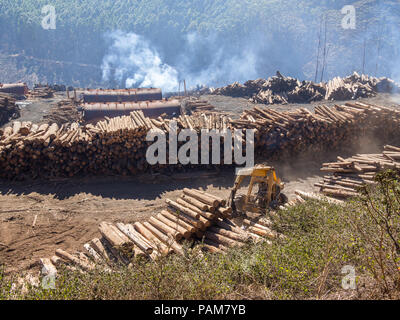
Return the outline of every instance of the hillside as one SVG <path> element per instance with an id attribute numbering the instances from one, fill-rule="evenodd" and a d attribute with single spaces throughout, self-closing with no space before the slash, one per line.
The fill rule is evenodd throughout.
<path id="1" fill-rule="evenodd" d="M 320 19 L 326 15 L 327 37 L 326 68 L 321 75 L 323 61 L 322 46 L 319 55 L 319 78 L 331 78 L 338 75 L 346 75 L 356 71 L 396 78 L 398 74 L 396 57 L 399 51 L 399 5 L 397 1 L 379 1 L 369 0 L 353 1 L 356 9 L 357 21 L 356 30 L 345 30 L 340 26 L 344 16 L 340 11 L 349 1 L 281 1 L 271 0 L 165 1 L 157 0 L 101 1 L 89 0 L 53 1 L 57 16 L 56 30 L 45 30 L 41 27 L 42 7 L 48 4 L 46 0 L 1 0 L 0 5 L 0 82 L 23 80 L 29 82 L 62 82 L 78 86 L 113 86 L 138 85 L 149 82 L 156 85 L 154 79 L 161 75 L 165 80 L 160 84 L 171 83 L 166 88 L 175 87 L 177 82 L 185 77 L 191 85 L 202 83 L 210 85 L 222 85 L 235 81 L 242 81 L 273 75 L 278 69 L 284 73 L 302 79 L 314 79 L 316 66 L 319 33 L 324 44 L 324 21 Z M 149 51 L 151 61 L 159 59 L 159 63 L 147 65 L 139 53 Z M 128 44 L 129 48 L 123 52 L 115 50 L 118 41 Z M 102 77 L 106 67 L 124 72 Z M 132 42 L 132 33 L 139 36 L 137 42 Z M 142 64 L 132 63 L 132 56 Z M 147 69 L 142 71 L 140 66 L 146 64 Z M 134 77 L 137 72 L 141 81 Z M 133 81 L 126 82 L 131 76 Z"/>

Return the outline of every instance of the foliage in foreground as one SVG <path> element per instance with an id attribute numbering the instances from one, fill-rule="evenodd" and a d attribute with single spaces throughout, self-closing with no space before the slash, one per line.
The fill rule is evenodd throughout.
<path id="1" fill-rule="evenodd" d="M 188 249 L 186 257 L 174 255 L 154 263 L 143 261 L 135 261 L 132 268 L 121 267 L 118 272 L 110 273 L 99 270 L 84 274 L 77 271 L 64 270 L 58 275 L 55 290 L 45 290 L 40 287 L 30 286 L 23 290 L 11 283 L 16 282 L 12 277 L 5 277 L 0 270 L 0 299 L 361 299 L 395 299 L 400 297 L 400 253 L 399 249 L 400 221 L 400 185 L 391 171 L 387 172 L 376 179 L 378 183 L 374 190 L 364 189 L 363 196 L 343 206 L 311 201 L 280 213 L 273 218 L 274 228 L 286 236 L 271 243 L 250 244 L 243 248 L 233 249 L 226 255 L 198 254 Z M 346 274 L 342 274 L 342 269 L 345 265 L 355 267 L 356 289 L 344 290 L 341 285 Z"/>

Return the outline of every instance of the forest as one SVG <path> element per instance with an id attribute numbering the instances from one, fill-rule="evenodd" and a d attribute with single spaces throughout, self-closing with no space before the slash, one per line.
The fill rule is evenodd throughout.
<path id="1" fill-rule="evenodd" d="M 345 76 L 355 71 L 376 76 L 385 76 L 400 79 L 399 57 L 400 41 L 400 2 L 395 0 L 330 0 L 319 1 L 311 0 L 151 0 L 51 0 L 0 0 L 0 82 L 17 81 L 59 83 L 84 87 L 160 86 L 167 90 L 173 90 L 182 79 L 186 79 L 190 86 L 200 85 L 219 86 L 235 81 L 243 82 L 250 79 L 265 78 L 275 74 L 277 70 L 284 74 L 308 80 L 326 80 L 336 76 Z M 54 6 L 56 14 L 56 29 L 43 29 L 42 22 L 46 15 L 42 10 L 48 4 Z M 347 5 L 354 5 L 356 21 L 354 29 L 344 29 L 342 23 L 345 16 L 341 9 Z"/>

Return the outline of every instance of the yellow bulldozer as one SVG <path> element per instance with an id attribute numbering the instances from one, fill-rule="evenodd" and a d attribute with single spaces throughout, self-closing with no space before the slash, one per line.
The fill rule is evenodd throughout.
<path id="1" fill-rule="evenodd" d="M 241 169 L 237 172 L 235 182 L 229 198 L 228 203 L 232 208 L 235 215 L 246 215 L 246 213 L 266 214 L 267 210 L 271 209 L 275 209 L 284 204 L 288 201 L 287 197 L 282 192 L 284 185 L 277 176 L 274 168 L 270 166 L 263 166 L 259 165 L 251 168 L 245 168 Z M 236 194 L 247 177 L 251 178 L 246 194 Z"/>

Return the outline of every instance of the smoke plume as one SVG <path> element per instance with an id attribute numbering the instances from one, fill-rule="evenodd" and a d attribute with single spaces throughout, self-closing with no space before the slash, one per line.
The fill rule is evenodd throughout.
<path id="1" fill-rule="evenodd" d="M 118 31 L 106 35 L 107 39 L 112 42 L 102 64 L 103 81 L 116 81 L 119 86 L 132 87 L 160 87 L 166 92 L 179 90 L 179 81 L 185 79 L 189 87 L 193 87 L 197 85 L 216 85 L 236 81 L 244 81 L 257 76 L 256 70 L 257 58 L 254 52 L 249 49 L 233 53 L 225 47 L 220 45 L 218 37 L 205 37 L 192 33 L 188 34 L 183 43 L 181 53 L 177 55 L 175 65 L 171 65 L 162 60 L 162 56 L 150 42 L 142 36 L 134 33 L 129 33 Z"/>
<path id="2" fill-rule="evenodd" d="M 121 31 L 117 31 L 107 35 L 107 38 L 113 42 L 107 54 L 104 58 L 102 63 L 103 77 L 103 81 L 109 81 L 112 77 L 122 85 L 128 88 L 133 87 L 154 87 L 161 88 L 166 91 L 172 91 L 177 89 L 178 85 L 178 73 L 176 69 L 163 62 L 159 54 L 145 38 L 134 33 L 125 33 Z"/>

